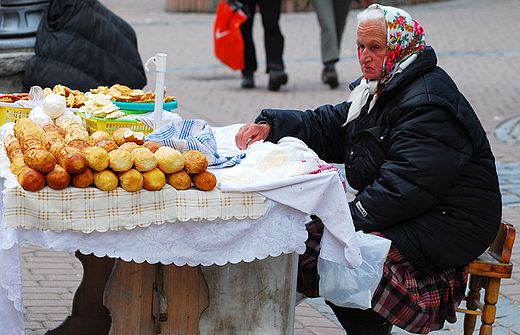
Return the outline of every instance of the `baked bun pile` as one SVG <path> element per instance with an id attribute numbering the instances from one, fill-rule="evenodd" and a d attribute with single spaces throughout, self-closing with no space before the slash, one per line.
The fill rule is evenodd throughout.
<path id="1" fill-rule="evenodd" d="M 14 135 L 9 135 L 4 141 L 4 146 L 11 164 L 11 171 L 16 175 L 21 186 L 27 191 L 38 191 L 46 185 L 58 190 L 71 186 L 82 188 L 93 186 L 105 191 L 110 191 L 119 186 L 130 192 L 138 191 L 143 188 L 154 191 L 159 190 L 167 183 L 178 190 L 186 190 L 193 184 L 196 188 L 206 191 L 212 190 L 217 185 L 217 179 L 212 173 L 206 170 L 209 164 L 205 155 L 199 151 L 192 150 L 182 153 L 175 149 L 161 146 L 154 142 L 144 142 L 144 134 L 127 128 L 119 128 L 111 135 L 103 131 L 96 131 L 90 136 L 85 128 L 72 119 L 62 118 L 57 125 L 47 125 L 43 128 L 28 118 L 17 119 L 14 129 Z"/>

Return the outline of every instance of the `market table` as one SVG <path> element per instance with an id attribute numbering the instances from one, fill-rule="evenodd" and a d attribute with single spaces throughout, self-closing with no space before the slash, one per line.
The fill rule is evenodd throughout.
<path id="1" fill-rule="evenodd" d="M 129 194 L 118 194 L 122 189 L 111 191 L 67 189 L 61 192 L 59 200 L 52 207 L 54 196 L 47 188 L 38 192 L 24 192 L 8 173 L 4 171 L 0 233 L 0 325 L 11 334 L 23 334 L 23 314 L 19 243 L 28 242 L 56 250 L 74 251 L 85 266 L 84 277 L 75 297 L 71 321 L 65 322 L 61 333 L 71 334 L 67 322 L 85 333 L 85 324 L 102 326 L 108 322 L 113 334 L 123 333 L 129 327 L 140 334 L 155 334 L 160 326 L 163 334 L 174 334 L 181 330 L 187 334 L 210 333 L 291 334 L 294 320 L 294 291 L 296 280 L 297 254 L 304 251 L 307 234 L 304 225 L 307 214 L 314 213 L 323 217 L 325 225 L 341 240 L 340 252 L 348 263 L 359 265 L 360 257 L 353 234 L 341 235 L 353 230 L 350 214 L 340 208 L 348 208 L 339 177 L 333 172 L 294 177 L 281 183 L 276 188 L 263 184 L 256 191 L 224 192 L 216 190 L 203 195 L 197 193 L 191 198 L 197 205 L 171 206 L 172 199 L 184 198 L 168 185 L 152 194 L 145 190 L 133 192 L 129 201 L 116 202 Z M 100 317 L 106 321 L 97 323 L 85 318 L 85 312 L 92 317 Z M 113 320 L 107 321 L 108 312 L 104 306 L 108 307 Z M 86 192 L 86 196 L 78 199 L 77 192 Z M 61 221 L 63 231 L 56 231 Z M 215 217 L 213 207 L 219 208 Z M 336 227 L 348 228 L 339 232 Z M 218 206 L 207 205 L 216 201 Z M 54 334 L 60 334 L 59 327 Z M 31 200 L 35 195 L 39 200 Z"/>

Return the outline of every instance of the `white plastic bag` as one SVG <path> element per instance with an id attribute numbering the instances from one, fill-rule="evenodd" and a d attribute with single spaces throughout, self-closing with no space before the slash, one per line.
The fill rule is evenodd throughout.
<path id="1" fill-rule="evenodd" d="M 326 260 L 320 257 L 318 259 L 319 288 L 320 296 L 338 306 L 363 309 L 367 309 L 371 307 L 371 299 L 382 277 L 384 261 L 386 260 L 391 244 L 390 240 L 377 236 L 363 233 L 362 231 L 357 231 L 356 235 L 362 256 L 363 262 L 359 267 L 352 269 L 337 263 Z"/>

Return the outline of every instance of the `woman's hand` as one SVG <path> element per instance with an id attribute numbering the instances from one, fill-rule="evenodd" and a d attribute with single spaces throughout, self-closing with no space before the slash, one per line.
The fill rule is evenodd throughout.
<path id="1" fill-rule="evenodd" d="M 270 130 L 270 126 L 264 123 L 262 124 L 257 124 L 247 123 L 239 129 L 235 137 L 235 142 L 237 146 L 240 150 L 244 150 L 251 144 L 257 141 L 266 139 L 268 135 Z"/>

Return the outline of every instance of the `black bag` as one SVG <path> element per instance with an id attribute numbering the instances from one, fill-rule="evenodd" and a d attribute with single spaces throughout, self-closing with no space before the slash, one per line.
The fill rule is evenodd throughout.
<path id="1" fill-rule="evenodd" d="M 61 84 L 73 89 L 77 89 L 84 92 L 101 85 L 108 86 L 118 83 L 134 88 L 143 88 L 147 81 L 142 62 L 137 47 L 137 40 L 135 32 L 131 26 L 113 13 L 96 0 L 52 0 L 43 16 L 37 31 L 35 49 L 35 54 L 26 65 L 25 75 L 23 83 L 26 91 L 35 85 L 52 88 L 57 84 Z"/>

